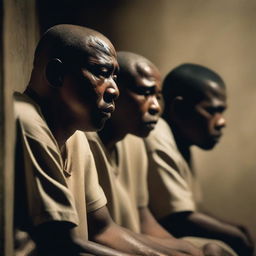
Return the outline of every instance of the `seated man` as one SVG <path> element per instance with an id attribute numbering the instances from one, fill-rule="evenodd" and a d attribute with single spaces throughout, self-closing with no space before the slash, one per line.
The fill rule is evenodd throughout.
<path id="1" fill-rule="evenodd" d="M 144 145 L 143 140 L 137 137 L 147 137 L 156 124 L 160 114 L 160 108 L 158 100 L 161 95 L 160 83 L 161 83 L 159 71 L 150 61 L 141 56 L 127 52 L 118 52 L 118 62 L 120 66 L 120 71 L 117 79 L 120 92 L 120 96 L 117 102 L 117 108 L 110 119 L 106 123 L 105 128 L 97 133 L 86 133 L 91 148 L 95 159 L 100 183 L 108 199 L 108 208 L 112 217 L 118 224 L 135 232 L 144 234 L 151 240 L 170 248 L 185 252 L 191 255 L 198 255 L 199 251 L 189 243 L 174 238 L 159 225 L 151 214 L 148 208 L 147 173 L 147 157 Z M 230 255 L 222 253 L 220 248 L 213 254 L 207 244 L 204 249 L 208 248 L 209 254 L 204 255 Z"/>
<path id="2" fill-rule="evenodd" d="M 212 149 L 220 139 L 224 127 L 226 123 L 222 114 L 226 108 L 226 91 L 224 82 L 219 75 L 205 67 L 193 64 L 184 64 L 179 66 L 169 73 L 165 79 L 163 85 L 163 96 L 165 103 L 165 107 L 163 113 L 163 118 L 159 121 L 155 130 L 145 140 L 149 158 L 149 180 L 150 208 L 155 216 L 165 228 L 177 237 L 192 236 L 216 239 L 221 240 L 228 244 L 241 256 L 251 255 L 252 248 L 249 238 L 242 228 L 217 219 L 201 212 L 197 208 L 197 179 L 195 173 L 192 168 L 192 162 L 190 148 L 193 144 L 205 150 Z M 161 194 L 161 200 L 158 198 Z"/>
<path id="3" fill-rule="evenodd" d="M 43 256 L 77 256 L 87 252 L 96 255 L 128 255 L 124 252 L 139 255 L 163 255 L 136 238 L 135 235 L 115 224 L 110 217 L 106 207 L 106 198 L 98 182 L 97 173 L 94 161 L 87 140 L 82 131 L 99 130 L 114 110 L 114 101 L 119 93 L 114 80 L 116 71 L 118 67 L 115 50 L 110 41 L 98 32 L 80 26 L 68 25 L 57 25 L 46 32 L 40 41 L 35 52 L 34 65 L 29 84 L 25 92 L 15 94 L 15 112 L 17 133 L 15 161 L 15 208 L 14 217 L 15 227 L 28 232 L 37 245 L 38 255 Z M 94 240 L 103 245 L 88 241 L 87 224 L 87 213 L 90 219 L 90 225 L 94 227 Z M 178 256 L 185 256 L 181 252 Z"/>

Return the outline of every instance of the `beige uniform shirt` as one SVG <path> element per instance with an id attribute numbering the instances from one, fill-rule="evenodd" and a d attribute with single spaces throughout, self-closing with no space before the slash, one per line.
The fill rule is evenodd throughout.
<path id="1" fill-rule="evenodd" d="M 16 93 L 14 97 L 17 132 L 15 166 L 16 177 L 15 192 L 15 225 L 20 228 L 26 231 L 30 231 L 36 226 L 49 221 L 65 221 L 74 226 L 77 234 L 81 239 L 88 239 L 87 228 L 86 212 L 93 211 L 105 205 L 106 199 L 102 190 L 99 185 L 94 160 L 89 147 L 88 142 L 83 132 L 77 131 L 74 135 L 70 137 L 66 143 L 66 148 L 65 157 L 62 156 L 56 140 L 49 129 L 41 113 L 39 106 L 32 101 L 28 96 L 22 94 Z"/>
<path id="2" fill-rule="evenodd" d="M 145 148 L 142 140 L 132 135 L 127 135 L 124 140 L 117 143 L 114 151 L 110 153 L 105 148 L 97 134 L 98 133 L 86 133 L 89 143 L 95 159 L 100 183 L 104 191 L 108 201 L 107 206 L 114 221 L 118 224 L 135 232 L 140 232 L 140 224 L 138 212 L 138 207 L 143 207 L 148 205 L 148 195 L 146 178 L 147 172 L 147 160 Z"/>
<path id="3" fill-rule="evenodd" d="M 198 184 L 195 176 L 190 169 L 187 163 L 179 151 L 176 144 L 171 130 L 166 122 L 162 118 L 158 122 L 156 127 L 144 141 L 148 152 L 149 162 L 148 180 L 149 198 L 149 204 L 151 210 L 157 219 L 167 216 L 171 213 L 183 211 L 195 211 L 196 207 L 196 201 L 199 200 Z"/>
<path id="4" fill-rule="evenodd" d="M 162 119 L 160 119 L 157 124 L 156 128 L 150 133 L 149 137 L 144 139 L 148 153 L 149 161 L 148 181 L 149 197 L 149 204 L 151 210 L 157 219 L 160 219 L 174 212 L 187 211 L 196 211 L 196 205 L 201 199 L 201 194 L 196 176 L 189 167 L 187 163 L 179 151 L 176 144 L 171 130 L 166 122 Z M 198 247 L 202 247 L 208 243 L 213 243 L 217 244 L 221 247 L 230 252 L 232 256 L 237 256 L 237 254 L 227 245 L 221 241 L 217 240 L 209 239 L 198 237 L 184 237 L 183 239 L 188 241 Z"/>

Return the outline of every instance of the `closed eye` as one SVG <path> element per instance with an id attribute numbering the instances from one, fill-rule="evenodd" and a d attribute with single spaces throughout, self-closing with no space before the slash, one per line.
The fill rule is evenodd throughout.
<path id="1" fill-rule="evenodd" d="M 94 75 L 100 78 L 110 78 L 108 77 L 112 76 L 113 72 L 113 68 L 110 64 L 110 66 L 106 65 L 93 64 L 88 67 L 88 70 Z"/>
<path id="2" fill-rule="evenodd" d="M 106 67 L 102 66 L 104 67 L 101 67 L 97 68 L 95 73 L 97 76 L 101 76 L 105 78 L 106 78 L 110 77 L 112 73 L 111 70 L 110 70 Z"/>
<path id="3" fill-rule="evenodd" d="M 149 87 L 145 86 L 131 86 L 130 89 L 134 92 L 140 95 L 142 95 L 147 96 L 156 94 L 156 87 L 154 86 Z"/>
<path id="4" fill-rule="evenodd" d="M 220 107 L 206 107 L 205 109 L 209 114 L 213 115 L 217 113 L 223 113 L 226 109 L 226 107 L 222 106 L 218 106 Z"/>

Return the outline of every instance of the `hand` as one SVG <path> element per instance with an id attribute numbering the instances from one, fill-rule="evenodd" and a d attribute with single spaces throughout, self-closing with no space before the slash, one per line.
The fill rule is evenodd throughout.
<path id="1" fill-rule="evenodd" d="M 241 225 L 238 225 L 236 226 L 241 233 L 241 234 L 237 242 L 237 249 L 238 253 L 244 256 L 252 256 L 254 251 L 254 243 L 251 235 L 249 231 L 246 227 Z"/>
<path id="2" fill-rule="evenodd" d="M 237 225 L 237 228 L 246 236 L 248 245 L 253 248 L 255 247 L 254 244 L 254 242 L 252 236 L 250 232 L 247 228 L 248 227 L 246 227 L 242 225 Z"/>
<path id="3" fill-rule="evenodd" d="M 232 256 L 231 254 L 219 246 L 219 245 L 211 243 L 207 243 L 209 244 L 204 245 L 203 250 L 205 256 Z"/>

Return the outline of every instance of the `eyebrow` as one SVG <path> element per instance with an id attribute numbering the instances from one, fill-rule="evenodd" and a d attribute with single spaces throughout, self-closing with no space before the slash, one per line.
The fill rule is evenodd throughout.
<path id="1" fill-rule="evenodd" d="M 220 113 L 224 112 L 227 108 L 226 104 L 225 106 L 223 105 L 224 106 L 220 105 L 222 106 L 213 106 L 205 107 L 203 108 L 207 111 L 212 111 L 217 113 L 220 112 Z"/>
<path id="2" fill-rule="evenodd" d="M 111 66 L 113 65 L 109 63 L 106 59 L 99 56 L 91 56 L 87 59 L 89 59 L 89 63 L 103 66 Z"/>
<path id="3" fill-rule="evenodd" d="M 90 66 L 97 67 L 95 66 L 100 67 L 105 67 L 110 70 L 115 70 L 115 72 L 118 72 L 119 70 L 119 66 L 117 65 L 112 64 L 114 63 L 109 63 L 109 62 L 102 58 L 90 57 L 88 62 Z"/>
<path id="4" fill-rule="evenodd" d="M 132 85 L 128 88 L 132 91 L 138 94 L 143 95 L 151 95 L 160 93 L 160 91 L 158 91 L 156 85 L 150 86 L 140 86 Z"/>

